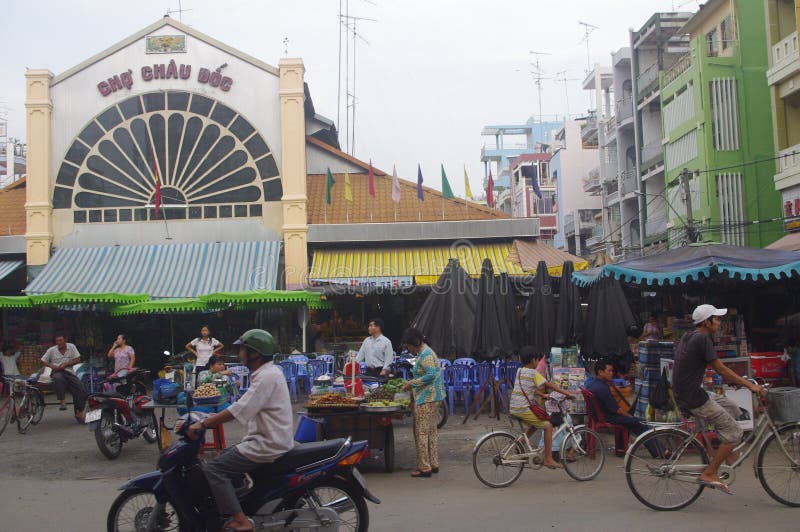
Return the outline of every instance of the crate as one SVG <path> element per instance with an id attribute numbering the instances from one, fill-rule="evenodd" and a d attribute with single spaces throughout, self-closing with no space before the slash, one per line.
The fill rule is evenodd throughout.
<path id="1" fill-rule="evenodd" d="M 768 411 L 769 414 L 775 422 L 782 423 L 800 421 L 800 388 L 786 387 L 775 388 L 770 389 L 767 397 Z"/>

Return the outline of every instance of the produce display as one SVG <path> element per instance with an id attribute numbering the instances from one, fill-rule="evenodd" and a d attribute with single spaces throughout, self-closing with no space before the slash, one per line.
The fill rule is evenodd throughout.
<path id="1" fill-rule="evenodd" d="M 208 398 L 219 397 L 219 393 L 217 389 L 214 385 L 210 383 L 199 385 L 194 392 L 193 397 L 201 399 Z"/>
<path id="2" fill-rule="evenodd" d="M 326 408 L 355 408 L 358 406 L 358 402 L 355 398 L 338 393 L 329 393 L 331 392 L 311 396 L 308 402 L 304 406 L 307 408 L 317 409 Z"/>

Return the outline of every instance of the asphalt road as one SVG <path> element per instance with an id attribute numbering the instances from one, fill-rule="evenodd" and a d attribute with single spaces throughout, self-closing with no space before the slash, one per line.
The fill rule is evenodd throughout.
<path id="1" fill-rule="evenodd" d="M 484 487 L 475 477 L 471 465 L 471 450 L 475 441 L 491 424 L 506 427 L 506 420 L 492 423 L 484 417 L 461 426 L 459 418 L 451 418 L 440 434 L 441 473 L 429 479 L 416 479 L 408 476 L 415 463 L 410 421 L 400 422 L 396 428 L 398 470 L 392 474 L 383 473 L 380 455 L 361 465 L 372 491 L 383 501 L 381 505 L 369 505 L 372 531 L 437 530 L 481 531 L 492 530 L 552 530 L 583 531 L 658 530 L 685 531 L 797 530 L 800 509 L 787 508 L 770 499 L 754 477 L 750 462 L 739 470 L 732 497 L 708 489 L 692 506 L 679 512 L 657 513 L 644 507 L 630 495 L 621 469 L 622 459 L 610 456 L 602 473 L 594 481 L 578 483 L 561 471 L 525 471 L 516 484 L 503 490 Z M 20 436 L 11 425 L 0 438 L 0 531 L 99 531 L 105 528 L 106 512 L 116 496 L 118 487 L 128 478 L 153 469 L 158 449 L 140 439 L 125 445 L 121 457 L 111 462 L 99 454 L 92 434 L 74 422 L 69 414 L 48 406 L 42 423 Z M 242 430 L 234 422 L 227 431 L 228 442 L 237 442 Z"/>

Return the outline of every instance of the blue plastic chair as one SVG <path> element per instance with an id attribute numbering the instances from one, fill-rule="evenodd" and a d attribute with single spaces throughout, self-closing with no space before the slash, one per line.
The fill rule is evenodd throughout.
<path id="1" fill-rule="evenodd" d="M 238 395 L 239 397 L 247 391 L 249 387 L 250 383 L 250 373 L 249 369 L 245 366 L 241 365 L 236 365 L 228 368 L 231 372 L 236 378 L 238 382 Z"/>
<path id="2" fill-rule="evenodd" d="M 439 361 L 440 361 L 440 365 L 443 370 L 452 365 L 450 361 L 446 359 L 440 358 Z"/>
<path id="3" fill-rule="evenodd" d="M 459 364 L 463 365 L 472 366 L 476 365 L 477 363 L 474 358 L 465 357 L 463 358 L 458 358 L 454 360 L 453 364 Z"/>
<path id="4" fill-rule="evenodd" d="M 297 367 L 295 363 L 289 360 L 285 360 L 279 363 L 287 383 L 293 401 L 296 401 L 298 393 L 297 386 Z"/>
<path id="5" fill-rule="evenodd" d="M 332 372 L 329 371 L 329 366 L 327 361 L 323 360 L 309 360 L 307 367 L 309 379 L 313 381 L 315 379 L 323 375 L 331 375 L 332 377 Z"/>
<path id="6" fill-rule="evenodd" d="M 330 354 L 317 354 L 316 360 L 320 361 L 321 360 L 326 362 L 328 366 L 326 371 L 326 375 L 327 374 L 333 375 L 334 371 L 335 357 Z"/>
<path id="7" fill-rule="evenodd" d="M 470 375 L 470 367 L 462 365 L 451 365 L 443 370 L 443 375 L 444 383 L 448 393 L 450 412 L 455 412 L 454 405 L 456 395 L 460 394 L 463 399 L 465 407 L 465 414 L 469 414 L 470 404 L 470 397 L 472 393 L 472 388 L 469 381 Z"/>
<path id="8" fill-rule="evenodd" d="M 473 402 L 482 400 L 487 393 L 492 393 L 492 389 L 487 387 L 482 395 L 481 392 L 482 387 L 489 381 L 494 369 L 489 362 L 483 362 L 470 367 L 471 372 L 470 381 L 473 388 Z"/>
<path id="9" fill-rule="evenodd" d="M 311 379 L 307 371 L 307 365 L 309 361 L 308 355 L 296 354 L 289 356 L 288 360 L 294 362 L 296 366 L 296 376 L 299 387 L 300 385 L 306 393 L 310 393 L 311 383 Z"/>

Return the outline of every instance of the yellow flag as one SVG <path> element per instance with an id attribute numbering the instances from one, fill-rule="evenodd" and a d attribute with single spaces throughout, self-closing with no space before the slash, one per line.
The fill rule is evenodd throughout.
<path id="1" fill-rule="evenodd" d="M 344 192 L 345 200 L 350 202 L 354 201 L 353 200 L 349 174 L 346 170 L 345 175 L 345 181 Z"/>
<path id="2" fill-rule="evenodd" d="M 467 173 L 465 164 L 464 167 L 464 172 L 465 190 L 466 198 L 472 201 L 474 201 L 474 199 L 471 190 Z"/>

